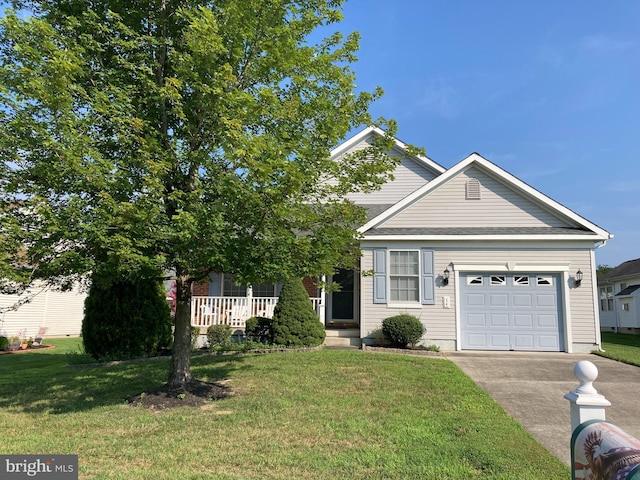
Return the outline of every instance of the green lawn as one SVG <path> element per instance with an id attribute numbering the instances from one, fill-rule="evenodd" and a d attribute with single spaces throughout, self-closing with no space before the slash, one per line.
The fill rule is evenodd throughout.
<path id="1" fill-rule="evenodd" d="M 606 332 L 602 332 L 602 347 L 605 352 L 594 352 L 598 355 L 633 365 L 640 366 L 640 335 L 636 335 Z"/>
<path id="2" fill-rule="evenodd" d="M 236 395 L 198 409 L 184 407 L 156 413 L 146 409 L 127 406 L 122 399 L 165 382 L 168 369 L 168 359 L 98 367 L 68 366 L 66 352 L 76 349 L 78 339 L 51 340 L 57 349 L 0 356 L 0 452 L 6 454 L 70 453 L 79 455 L 80 479 L 97 479 L 337 479 L 568 479 L 570 470 L 545 450 L 449 360 L 351 351 L 328 350 L 306 353 L 193 357 L 193 373 L 199 378 L 211 381 L 227 380 Z"/>

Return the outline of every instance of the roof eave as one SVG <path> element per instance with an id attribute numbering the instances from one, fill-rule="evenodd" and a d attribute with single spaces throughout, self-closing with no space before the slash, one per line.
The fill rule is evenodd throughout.
<path id="1" fill-rule="evenodd" d="M 602 238 L 592 235 L 535 235 L 527 234 L 505 235 L 460 235 L 456 234 L 444 235 L 404 235 L 400 234 L 384 235 L 367 235 L 366 232 L 359 232 L 364 233 L 363 240 L 372 240 L 379 241 L 383 240 L 398 241 L 467 241 L 471 240 L 476 241 L 582 241 L 599 242 L 604 240 Z"/>

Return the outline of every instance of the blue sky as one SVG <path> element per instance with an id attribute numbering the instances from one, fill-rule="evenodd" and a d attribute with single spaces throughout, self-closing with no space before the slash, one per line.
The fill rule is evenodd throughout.
<path id="1" fill-rule="evenodd" d="M 378 84 L 386 95 L 372 106 L 372 114 L 398 120 L 398 139 L 425 148 L 428 156 L 448 169 L 474 151 L 616 236 L 596 252 L 596 263 L 615 266 L 624 261 L 640 257 L 640 28 L 640 1 L 541 1 L 349 0 L 344 7 L 345 20 L 336 27 L 343 32 L 359 31 L 362 36 L 358 62 L 353 65 L 359 89 L 371 90 Z"/>

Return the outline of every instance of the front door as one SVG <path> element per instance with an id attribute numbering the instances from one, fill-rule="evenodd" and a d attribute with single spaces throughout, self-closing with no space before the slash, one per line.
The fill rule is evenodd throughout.
<path id="1" fill-rule="evenodd" d="M 340 270 L 333 275 L 331 281 L 339 286 L 336 290 L 331 292 L 329 300 L 329 310 L 330 314 L 329 327 L 340 327 L 357 326 L 357 320 L 356 313 L 357 307 L 356 296 L 357 294 L 355 272 L 352 270 Z"/>

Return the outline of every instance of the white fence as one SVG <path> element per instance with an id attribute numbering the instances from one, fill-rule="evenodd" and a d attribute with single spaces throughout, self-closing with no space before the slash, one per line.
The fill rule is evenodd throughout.
<path id="1" fill-rule="evenodd" d="M 193 296 L 191 304 L 191 325 L 202 327 L 219 324 L 228 324 L 233 328 L 244 329 L 246 319 L 253 317 L 264 317 L 271 318 L 279 297 L 223 297 Z M 315 311 L 319 315 L 321 298 L 310 298 Z"/>

